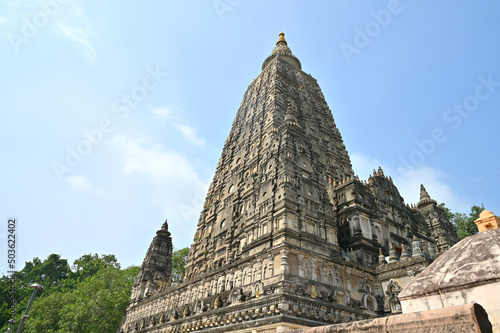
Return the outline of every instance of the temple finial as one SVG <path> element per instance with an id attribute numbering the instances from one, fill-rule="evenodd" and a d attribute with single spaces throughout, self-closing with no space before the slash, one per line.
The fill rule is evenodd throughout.
<path id="1" fill-rule="evenodd" d="M 279 57 L 286 60 L 287 64 L 299 69 L 302 69 L 299 59 L 293 55 L 286 41 L 284 32 L 283 31 L 279 33 L 279 38 L 274 49 L 273 50 L 270 56 L 265 59 L 262 65 L 262 70 L 273 60 Z"/>
<path id="2" fill-rule="evenodd" d="M 282 30 L 279 35 L 279 38 L 276 44 L 277 46 L 280 43 L 285 43 L 283 44 L 287 45 L 287 43 L 284 36 L 285 36 L 284 32 Z"/>
<path id="3" fill-rule="evenodd" d="M 168 223 L 166 219 L 165 221 L 162 225 L 160 229 L 160 230 L 157 231 L 157 234 L 166 234 L 170 235 L 170 233 L 168 229 Z"/>

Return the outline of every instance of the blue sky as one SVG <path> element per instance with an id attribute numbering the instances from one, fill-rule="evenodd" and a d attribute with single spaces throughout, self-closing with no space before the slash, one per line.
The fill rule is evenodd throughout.
<path id="1" fill-rule="evenodd" d="M 355 172 L 363 179 L 380 164 L 395 181 L 407 203 L 417 203 L 420 183 L 424 184 L 431 196 L 456 211 L 468 213 L 472 205 L 484 203 L 485 207 L 500 215 L 499 187 L 500 53 L 499 1 L 331 1 L 265 1 L 251 0 L 163 1 L 84 1 L 52 0 L 36 1 L 8 0 L 0 2 L 0 92 L 0 146 L 3 158 L 0 168 L 0 210 L 3 221 L 0 238 L 5 244 L 7 218 L 18 218 L 18 269 L 34 257 L 44 258 L 56 252 L 71 261 L 86 253 L 115 253 L 123 266 L 140 265 L 155 233 L 167 218 L 176 249 L 191 245 L 203 199 L 246 87 L 259 74 L 262 62 L 271 52 L 282 28 L 290 47 L 302 63 L 303 70 L 317 78 L 352 159 Z M 6 272 L 6 255 L 1 255 L 0 272 Z"/>

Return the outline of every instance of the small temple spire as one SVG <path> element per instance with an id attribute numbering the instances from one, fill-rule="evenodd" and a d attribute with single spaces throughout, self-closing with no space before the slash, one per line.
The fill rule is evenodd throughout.
<path id="1" fill-rule="evenodd" d="M 386 262 L 385 257 L 383 253 L 381 246 L 379 249 L 379 264 L 385 264 Z"/>
<path id="2" fill-rule="evenodd" d="M 423 206 L 431 204 L 432 205 L 437 205 L 437 204 L 436 200 L 432 199 L 425 188 L 423 184 L 421 184 L 420 187 L 420 200 L 417 204 L 417 208 L 419 208 L 419 209 Z"/>
<path id="3" fill-rule="evenodd" d="M 136 300 L 148 297 L 159 290 L 160 285 L 163 289 L 171 278 L 172 268 L 172 251 L 173 249 L 171 235 L 168 229 L 168 224 L 166 220 L 157 232 L 150 245 L 147 252 L 138 274 L 134 281 L 132 291 L 131 299 Z"/>
<path id="4" fill-rule="evenodd" d="M 426 199 L 430 199 L 430 197 L 423 184 L 421 184 L 420 187 L 420 200 Z"/>
<path id="5" fill-rule="evenodd" d="M 397 255 L 392 242 L 390 242 L 389 259 L 389 263 L 396 262 L 398 261 Z"/>

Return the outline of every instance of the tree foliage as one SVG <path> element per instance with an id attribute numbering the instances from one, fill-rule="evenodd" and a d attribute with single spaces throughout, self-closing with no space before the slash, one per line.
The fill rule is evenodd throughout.
<path id="1" fill-rule="evenodd" d="M 185 271 L 185 267 L 187 260 L 189 252 L 189 248 L 186 248 L 188 247 L 177 250 L 175 250 L 172 255 L 172 279 L 175 281 L 182 279 L 184 275 Z"/>
<path id="2" fill-rule="evenodd" d="M 26 332 L 89 332 L 115 332 L 122 318 L 129 300 L 133 280 L 138 272 L 138 267 L 134 267 L 123 270 L 113 267 L 104 267 L 78 284 L 74 291 L 67 293 L 55 293 L 45 297 L 41 297 L 31 310 L 32 318 L 26 326 Z"/>
<path id="3" fill-rule="evenodd" d="M 99 258 L 99 254 L 86 254 L 75 260 L 72 269 L 72 274 L 75 279 L 81 281 L 90 276 L 94 275 L 101 269 L 109 267 L 114 267 L 119 269 L 120 265 L 114 255 L 101 255 Z"/>
<path id="4" fill-rule="evenodd" d="M 133 280 L 138 273 L 139 267 L 132 267 L 122 270 L 115 256 L 109 255 L 85 254 L 74 262 L 71 270 L 66 259 L 62 259 L 59 255 L 53 254 L 43 261 L 35 257 L 32 262 L 27 262 L 25 267 L 20 271 L 15 273 L 17 294 L 16 295 L 16 322 L 18 323 L 27 305 L 33 289 L 28 287 L 33 283 L 41 283 L 44 287 L 43 293 L 39 291 L 30 311 L 29 318 L 26 322 L 24 332 L 45 332 L 49 333 L 62 332 L 115 332 L 122 317 L 129 300 Z M 7 307 L 9 282 L 7 276 L 1 276 L 0 281 L 0 297 L 4 300 L 0 309 L 0 331 L 4 332 L 9 325 L 5 322 L 9 319 Z M 17 324 L 11 328 L 17 331 Z"/>
<path id="5" fill-rule="evenodd" d="M 452 213 L 450 209 L 446 207 L 444 203 L 440 203 L 438 207 L 442 208 L 449 219 L 454 225 L 456 229 L 458 235 L 460 239 L 467 238 L 465 237 L 471 236 L 477 233 L 477 227 L 474 221 L 478 219 L 480 214 L 484 209 L 480 207 L 475 205 L 471 207 L 471 211 L 468 216 L 464 213 L 456 212 L 458 213 Z"/>

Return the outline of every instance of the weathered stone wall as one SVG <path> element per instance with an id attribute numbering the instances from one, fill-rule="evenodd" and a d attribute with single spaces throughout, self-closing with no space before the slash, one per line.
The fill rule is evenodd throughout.
<path id="1" fill-rule="evenodd" d="M 443 254 L 407 285 L 400 295 L 403 312 L 413 312 L 476 302 L 482 305 L 488 313 L 495 331 L 500 333 L 500 258 L 500 229 L 481 232 L 464 239 Z"/>
<path id="2" fill-rule="evenodd" d="M 460 288 L 460 290 L 446 291 L 438 294 L 426 295 L 416 299 L 410 299 L 402 301 L 402 308 L 405 313 L 409 313 L 421 311 L 429 309 L 437 309 L 465 304 L 473 301 L 481 304 L 488 313 L 488 317 L 493 327 L 493 332 L 500 332 L 500 281 L 480 286 L 472 286 L 469 288 Z"/>
<path id="3" fill-rule="evenodd" d="M 439 332 L 468 333 L 477 332 L 488 333 L 492 332 L 492 327 L 485 310 L 479 304 L 471 304 L 441 309 L 431 310 L 388 317 L 327 326 L 288 331 L 288 333 L 376 333 L 384 332 L 393 333 L 418 333 Z"/>

